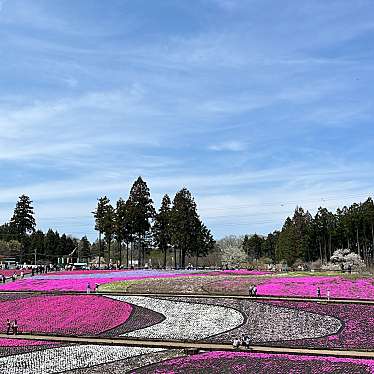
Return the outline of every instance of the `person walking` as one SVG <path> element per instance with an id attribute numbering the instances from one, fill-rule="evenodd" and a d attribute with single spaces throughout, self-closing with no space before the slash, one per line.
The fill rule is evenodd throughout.
<path id="1" fill-rule="evenodd" d="M 90 294 L 91 290 L 90 284 L 88 282 L 87 287 L 87 291 L 86 289 L 87 294 Z"/>
<path id="2" fill-rule="evenodd" d="M 317 287 L 317 298 L 321 298 L 321 294 L 320 287 Z"/>
<path id="3" fill-rule="evenodd" d="M 17 320 L 14 320 L 14 321 L 12 325 L 13 334 L 16 335 L 17 335 L 18 331 L 18 325 Z"/>
<path id="4" fill-rule="evenodd" d="M 11 334 L 10 333 L 11 327 L 11 323 L 9 319 L 8 318 L 6 324 L 7 322 L 7 335 Z"/>
<path id="5" fill-rule="evenodd" d="M 14 282 L 15 281 L 17 276 L 15 272 L 14 272 L 12 276 L 12 281 Z"/>
<path id="6" fill-rule="evenodd" d="M 249 290 L 249 296 L 253 296 L 253 285 L 250 285 Z"/>
<path id="7" fill-rule="evenodd" d="M 330 300 L 330 290 L 327 290 L 327 299 L 329 303 Z"/>
<path id="8" fill-rule="evenodd" d="M 248 335 L 247 335 L 243 337 L 243 346 L 247 349 L 251 348 L 250 347 L 250 339 Z"/>
<path id="9" fill-rule="evenodd" d="M 2 277 L 2 283 L 5 284 L 6 282 L 6 278 L 4 274 L 3 273 L 1 279 Z"/>
<path id="10" fill-rule="evenodd" d="M 239 348 L 240 344 L 240 340 L 236 337 L 235 339 L 234 337 L 233 344 L 233 348 L 235 349 Z"/>

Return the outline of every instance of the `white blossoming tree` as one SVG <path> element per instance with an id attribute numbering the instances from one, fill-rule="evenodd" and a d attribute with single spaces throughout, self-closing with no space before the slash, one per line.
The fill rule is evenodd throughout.
<path id="1" fill-rule="evenodd" d="M 231 235 L 224 238 L 218 241 L 217 240 L 217 245 L 221 252 L 221 259 L 222 265 L 225 265 L 237 267 L 242 263 L 247 261 L 247 256 L 242 247 L 244 237 Z"/>
<path id="2" fill-rule="evenodd" d="M 349 266 L 351 266 L 353 270 L 357 270 L 358 271 L 363 270 L 366 266 L 364 262 L 358 254 L 352 252 L 348 249 L 337 249 L 333 254 L 330 259 L 330 263 L 326 265 L 326 268 L 333 270 L 339 270 L 343 263 L 345 270 Z"/>

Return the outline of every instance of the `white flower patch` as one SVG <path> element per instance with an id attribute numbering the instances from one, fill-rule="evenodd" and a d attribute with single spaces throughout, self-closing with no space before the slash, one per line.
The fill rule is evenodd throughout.
<path id="1" fill-rule="evenodd" d="M 70 346 L 50 349 L 23 354 L 5 357 L 0 358 L 0 373 L 13 374 L 53 374 L 75 369 L 84 368 L 125 359 L 139 355 L 142 355 L 164 350 L 159 348 L 124 347 L 120 346 L 84 345 L 78 346 Z"/>
<path id="2" fill-rule="evenodd" d="M 150 309 L 166 316 L 165 320 L 157 324 L 143 329 L 134 331 L 121 335 L 125 337 L 168 339 L 185 340 L 199 340 L 231 330 L 241 325 L 244 321 L 243 315 L 238 311 L 234 309 L 221 306 L 179 302 L 149 297 L 131 296 L 106 296 L 117 300 L 126 302 Z"/>

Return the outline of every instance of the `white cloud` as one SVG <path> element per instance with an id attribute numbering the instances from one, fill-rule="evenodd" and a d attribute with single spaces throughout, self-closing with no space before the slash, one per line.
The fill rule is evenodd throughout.
<path id="1" fill-rule="evenodd" d="M 238 141 L 228 141 L 222 143 L 210 145 L 208 148 L 213 151 L 227 151 L 238 152 L 243 151 L 247 149 L 247 145 L 245 143 Z"/>

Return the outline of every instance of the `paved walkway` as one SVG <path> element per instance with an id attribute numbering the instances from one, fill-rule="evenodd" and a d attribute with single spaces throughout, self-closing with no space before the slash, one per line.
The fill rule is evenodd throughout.
<path id="1" fill-rule="evenodd" d="M 36 340 L 64 343 L 89 344 L 108 345 L 113 345 L 132 346 L 154 348 L 177 349 L 191 349 L 200 351 L 239 351 L 263 353 L 284 354 L 309 355 L 314 356 L 324 356 L 345 357 L 365 359 L 374 359 L 374 351 L 335 350 L 323 349 L 291 348 L 283 347 L 261 346 L 252 346 L 248 349 L 243 348 L 235 349 L 229 344 L 223 344 L 177 341 L 136 339 L 116 338 L 84 337 L 78 337 L 54 335 L 30 334 L 10 335 L 0 334 L 0 338 L 13 339 Z"/>
<path id="2" fill-rule="evenodd" d="M 91 295 L 106 295 L 129 296 L 137 296 L 148 297 L 152 296 L 157 297 L 183 297 L 206 298 L 215 298 L 220 299 L 224 298 L 253 300 L 268 301 L 274 300 L 275 301 L 287 301 L 310 302 L 328 303 L 349 304 L 355 304 L 374 305 L 374 300 L 346 299 L 336 299 L 330 298 L 329 302 L 326 298 L 314 298 L 298 296 L 291 297 L 289 296 L 262 296 L 232 295 L 204 294 L 191 294 L 187 293 L 183 294 L 177 293 L 139 293 L 117 292 L 99 292 L 95 293 L 91 291 Z M 10 294 L 14 293 L 21 294 L 34 294 L 65 295 L 84 295 L 87 293 L 83 291 L 28 291 L 24 290 L 20 291 L 5 291 L 0 289 L 0 294 Z"/>

